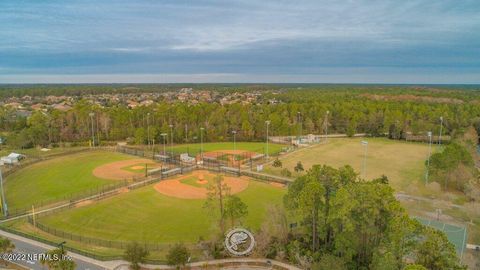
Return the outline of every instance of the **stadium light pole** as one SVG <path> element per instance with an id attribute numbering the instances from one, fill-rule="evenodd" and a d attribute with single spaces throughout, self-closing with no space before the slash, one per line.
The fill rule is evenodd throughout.
<path id="1" fill-rule="evenodd" d="M 163 138 L 163 155 L 166 155 L 166 136 L 169 134 L 165 133 L 162 133 L 160 134 Z"/>
<path id="2" fill-rule="evenodd" d="M 298 128 L 297 135 L 298 133 L 297 138 L 297 142 L 299 146 L 300 144 L 300 137 L 302 132 L 301 131 L 301 127 L 302 129 L 301 124 L 302 126 L 301 121 L 301 114 L 298 110 L 297 115 Z"/>
<path id="3" fill-rule="evenodd" d="M 440 126 L 439 139 L 438 144 L 441 145 L 442 143 L 442 137 L 443 125 L 443 121 L 444 119 L 442 115 L 440 118 Z"/>
<path id="4" fill-rule="evenodd" d="M 363 170 L 363 174 L 364 178 L 366 178 L 367 164 L 367 157 L 368 145 L 368 141 L 362 141 L 361 143 L 364 147 L 364 153 Z"/>
<path id="5" fill-rule="evenodd" d="M 171 124 L 169 125 L 171 132 L 171 150 L 170 148 L 171 152 L 172 157 L 173 155 L 173 135 L 174 137 L 173 132 L 173 125 Z"/>
<path id="6" fill-rule="evenodd" d="M 269 126 L 271 122 L 272 121 L 267 120 L 266 122 L 265 120 L 266 126 L 266 157 L 268 161 L 269 158 Z"/>
<path id="7" fill-rule="evenodd" d="M 3 182 L 2 167 L 0 164 L 0 182 L 2 205 L 2 210 L 5 217 L 9 216 L 8 215 L 8 211 L 7 204 L 4 192 Z"/>
<path id="8" fill-rule="evenodd" d="M 92 112 L 90 113 L 89 114 L 91 120 L 91 124 L 92 140 L 92 147 L 96 146 L 95 145 L 94 129 L 94 125 L 93 118 L 95 115 L 96 114 Z"/>
<path id="9" fill-rule="evenodd" d="M 328 117 L 330 112 L 327 109 L 326 113 L 326 117 L 325 128 L 325 142 L 329 141 L 328 140 Z"/>
<path id="10" fill-rule="evenodd" d="M 425 176 L 425 182 L 426 186 L 428 184 L 429 176 L 429 170 L 431 154 L 432 137 L 432 132 L 430 131 L 426 134 L 428 134 L 429 142 L 429 153 L 427 161 L 427 166 Z"/>
<path id="11" fill-rule="evenodd" d="M 200 127 L 200 136 L 201 142 L 200 149 L 201 157 L 203 160 L 203 136 L 204 128 L 202 127 Z"/>
<path id="12" fill-rule="evenodd" d="M 149 124 L 150 113 L 147 113 L 147 147 L 150 148 L 150 122 Z"/>
<path id="13" fill-rule="evenodd" d="M 236 135 L 237 131 L 235 129 L 233 132 L 232 130 L 233 138 L 233 149 L 235 153 L 236 150 Z"/>
<path id="14" fill-rule="evenodd" d="M 185 124 L 185 143 L 189 142 L 188 141 L 188 126 L 189 125 Z"/>

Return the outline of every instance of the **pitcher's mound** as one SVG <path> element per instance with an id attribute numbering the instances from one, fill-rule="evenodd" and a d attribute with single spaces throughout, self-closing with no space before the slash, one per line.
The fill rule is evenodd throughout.
<path id="1" fill-rule="evenodd" d="M 158 183 L 153 187 L 160 193 L 168 196 L 173 197 L 185 199 L 203 199 L 207 198 L 207 192 L 208 194 L 207 186 L 208 180 L 197 180 L 197 183 L 205 181 L 205 187 L 196 187 L 191 185 L 185 184 L 181 182 L 182 179 L 189 178 L 193 176 L 199 177 L 201 175 L 209 177 L 213 177 L 216 175 L 207 171 L 195 171 L 190 174 L 181 176 L 174 179 L 165 180 Z M 224 182 L 230 189 L 230 194 L 238 193 L 244 190 L 248 187 L 249 181 L 247 177 L 235 177 L 223 175 Z"/>
<path id="2" fill-rule="evenodd" d="M 208 184 L 208 180 L 202 179 L 198 179 L 200 180 L 197 181 L 195 182 L 201 185 L 205 185 Z"/>

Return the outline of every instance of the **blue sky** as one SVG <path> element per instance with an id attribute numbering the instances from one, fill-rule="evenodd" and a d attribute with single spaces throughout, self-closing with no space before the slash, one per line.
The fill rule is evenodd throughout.
<path id="1" fill-rule="evenodd" d="M 145 1 L 100 0 L 64 1 L 39 1 L 1 0 L 0 5 L 0 83 L 70 82 L 273 82 L 414 83 L 480 83 L 480 0 L 444 0 L 440 1 L 422 0 L 364 0 L 337 1 L 332 0 L 298 1 L 269 0 L 211 1 Z"/>

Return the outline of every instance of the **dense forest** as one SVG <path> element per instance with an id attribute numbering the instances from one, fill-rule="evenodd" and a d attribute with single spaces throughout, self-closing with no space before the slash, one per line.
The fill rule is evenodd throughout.
<path id="1" fill-rule="evenodd" d="M 284 256 L 290 261 L 300 265 L 305 269 L 323 270 L 372 269 L 376 270 L 429 269 L 441 270 L 445 269 L 456 270 L 466 269 L 459 261 L 454 247 L 441 232 L 421 225 L 415 219 L 410 219 L 393 194 L 393 190 L 388 184 L 388 178 L 383 177 L 369 181 L 360 180 L 351 167 L 345 166 L 337 169 L 327 166 L 315 165 L 303 176 L 298 178 L 290 186 L 284 200 L 286 208 L 296 216 L 301 218 L 301 227 L 293 233 L 286 233 L 288 229 L 270 225 L 265 226 L 260 238 L 259 248 L 264 256 L 273 258 Z M 283 224 L 281 216 L 272 214 L 270 224 Z"/>
<path id="2" fill-rule="evenodd" d="M 221 93 L 244 91 L 260 91 L 262 97 L 258 103 L 238 103 L 222 105 L 216 102 L 192 104 L 179 102 L 160 101 L 148 106 L 142 106 L 131 109 L 123 105 L 101 106 L 95 105 L 87 100 L 79 99 L 70 111 L 62 111 L 51 109 L 44 111 L 36 111 L 28 118 L 20 116 L 14 110 L 4 106 L 0 110 L 0 130 L 4 132 L 8 144 L 18 147 L 44 146 L 66 142 L 88 143 L 94 128 L 97 143 L 128 139 L 137 143 L 146 143 L 148 139 L 161 143 L 161 133 L 170 133 L 173 129 L 173 138 L 176 143 L 199 141 L 201 128 L 205 128 L 204 141 L 225 141 L 231 139 L 233 130 L 237 131 L 237 140 L 264 140 L 266 135 L 265 121 L 271 120 L 270 135 L 276 136 L 306 134 L 324 134 L 328 129 L 328 133 L 345 133 L 351 135 L 358 133 L 366 133 L 372 136 L 389 136 L 397 139 L 405 137 L 407 133 L 425 135 L 428 130 L 438 135 L 441 127 L 440 117 L 443 117 L 442 134 L 453 134 L 457 130 L 465 128 L 478 121 L 480 114 L 480 92 L 476 90 L 459 90 L 418 87 L 318 86 L 287 87 L 283 86 L 248 85 L 242 86 L 203 85 L 197 89 L 217 91 Z M 98 86 L 39 86 L 37 93 L 30 87 L 24 88 L 11 86 L 0 91 L 3 95 L 43 94 L 62 94 L 81 95 L 84 91 L 92 93 L 108 93 L 118 91 L 134 92 L 151 91 L 172 91 L 175 87 L 170 85 L 161 86 L 149 85 L 137 87 L 132 86 L 119 88 L 106 85 Z M 277 102 L 268 102 L 273 99 Z"/>

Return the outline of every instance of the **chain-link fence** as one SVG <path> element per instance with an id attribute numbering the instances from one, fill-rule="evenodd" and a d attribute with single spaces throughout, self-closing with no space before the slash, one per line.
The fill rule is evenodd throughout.
<path id="1" fill-rule="evenodd" d="M 38 201 L 34 203 L 35 210 L 40 211 L 46 208 L 50 208 L 64 204 L 73 202 L 89 197 L 99 194 L 103 194 L 124 187 L 126 187 L 130 184 L 128 183 L 139 181 L 139 179 L 131 179 L 131 182 L 126 179 L 122 181 L 116 181 L 115 183 L 98 186 L 81 192 L 71 193 L 65 194 L 51 199 Z M 8 213 L 7 217 L 0 217 L 0 219 L 6 219 L 27 214 L 32 211 L 32 207 L 28 207 L 24 208 L 8 208 Z"/>
<path id="2" fill-rule="evenodd" d="M 44 232 L 61 238 L 65 240 L 69 240 L 90 245 L 101 247 L 120 249 L 126 249 L 131 242 L 132 241 L 127 241 L 109 240 L 86 236 L 78 234 L 75 234 L 68 232 L 52 227 L 48 226 L 37 221 L 34 222 L 32 217 L 28 217 L 28 222 L 33 225 L 38 229 Z M 161 250 L 168 250 L 171 246 L 171 244 L 142 242 L 141 245 L 144 245 L 146 249 L 154 251 Z"/>
<path id="3" fill-rule="evenodd" d="M 199 164 L 209 167 L 218 167 L 222 166 L 229 167 L 240 167 L 253 170 L 256 166 L 267 162 L 267 155 L 264 148 L 260 148 L 252 151 L 238 150 L 224 150 L 203 152 L 196 148 L 191 148 L 187 147 L 176 149 L 178 148 L 172 148 L 164 151 L 146 150 L 136 148 L 127 146 L 119 146 L 115 149 L 121 153 L 138 156 L 144 158 L 150 158 L 154 160 L 159 161 L 163 164 L 181 168 L 188 167 L 192 167 Z M 170 170 L 173 167 L 169 167 Z"/>

